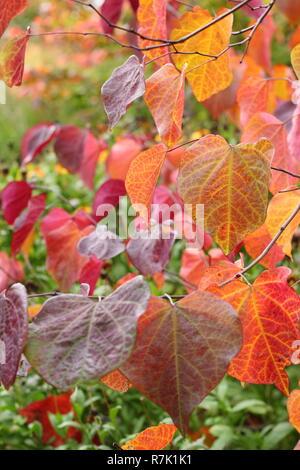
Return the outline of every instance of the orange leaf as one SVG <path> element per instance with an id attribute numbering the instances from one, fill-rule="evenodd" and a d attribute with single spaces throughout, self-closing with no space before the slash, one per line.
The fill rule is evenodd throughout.
<path id="1" fill-rule="evenodd" d="M 148 398 L 169 413 L 174 423 L 182 433 L 186 433 L 188 429 L 189 418 L 193 410 L 217 384 L 225 374 L 230 361 L 240 349 L 242 340 L 239 320 L 235 311 L 227 302 L 222 302 L 215 296 L 203 291 L 197 291 L 172 305 L 168 302 L 157 297 L 152 297 L 147 310 L 139 319 L 136 346 L 130 358 L 122 365 L 121 370 L 135 387 Z M 220 327 L 223 332 L 220 336 Z"/>
<path id="2" fill-rule="evenodd" d="M 291 55 L 291 60 L 293 68 L 298 79 L 299 81 L 300 79 L 300 44 L 299 44 L 292 50 Z"/>
<path id="3" fill-rule="evenodd" d="M 282 225 L 288 218 L 300 202 L 300 196 L 299 192 L 296 191 L 292 192 L 288 192 L 275 195 L 270 202 L 265 223 L 267 229 L 272 239 L 276 235 Z M 291 257 L 291 240 L 300 222 L 300 213 L 298 213 L 294 219 L 290 223 L 278 240 L 277 244 L 287 256 Z"/>
<path id="4" fill-rule="evenodd" d="M 284 13 L 291 23 L 295 24 L 299 23 L 300 19 L 300 5 L 298 1 L 296 0 L 277 0 L 276 5 L 280 10 Z"/>
<path id="5" fill-rule="evenodd" d="M 300 433 L 300 390 L 293 390 L 289 397 L 287 401 L 287 407 L 289 415 L 289 420 L 291 425 Z"/>
<path id="6" fill-rule="evenodd" d="M 132 386 L 129 381 L 120 370 L 116 370 L 101 378 L 101 382 L 103 383 L 110 388 L 116 391 L 121 392 L 127 392 Z"/>
<path id="7" fill-rule="evenodd" d="M 263 138 L 268 139 L 274 146 L 275 151 L 273 160 L 272 161 L 272 166 L 280 167 L 292 172 L 296 172 L 295 162 L 293 156 L 290 154 L 288 146 L 286 129 L 284 123 L 280 121 L 275 117 L 267 113 L 257 113 L 249 121 L 241 137 L 241 142 L 250 143 L 254 143 Z M 294 184 L 296 179 L 286 174 L 278 171 L 272 170 L 272 178 L 270 186 L 270 190 L 273 194 Z"/>
<path id="8" fill-rule="evenodd" d="M 124 450 L 161 450 L 171 443 L 175 432 L 176 432 L 176 428 L 174 425 L 164 424 L 159 425 L 150 427 L 140 433 L 133 439 L 129 441 L 121 447 Z"/>
<path id="9" fill-rule="evenodd" d="M 174 146 L 180 139 L 182 135 L 182 120 L 184 108 L 184 71 L 180 74 L 172 64 L 166 64 L 151 76 L 146 82 L 146 92 L 144 96 L 145 101 L 151 112 L 155 121 L 160 137 L 165 144 L 170 147 Z"/>
<path id="10" fill-rule="evenodd" d="M 221 260 L 214 265 L 206 268 L 202 271 L 201 276 L 200 282 L 198 284 L 198 289 L 203 290 L 207 289 L 210 285 L 215 284 L 219 284 L 225 281 L 233 276 L 240 271 L 239 267 L 233 263 L 229 262 L 230 261 Z"/>
<path id="11" fill-rule="evenodd" d="M 244 80 L 243 80 L 237 94 L 237 99 L 240 109 L 240 119 L 242 127 L 246 125 L 253 115 L 259 112 L 266 112 L 271 113 L 274 111 L 276 102 L 275 100 L 274 87 L 274 80 L 271 80 L 256 76 L 251 76 Z"/>
<path id="12" fill-rule="evenodd" d="M 139 0 L 139 7 L 137 13 L 137 17 L 139 25 L 138 32 L 142 35 L 152 38 L 167 39 L 166 12 L 166 0 Z M 168 47 L 161 47 L 146 51 L 143 51 L 146 56 L 151 60 L 165 54 L 164 56 L 154 62 L 160 66 L 169 62 L 168 53 Z M 159 45 L 159 42 L 150 41 L 139 38 L 139 46 L 143 48 L 155 45 Z"/>
<path id="13" fill-rule="evenodd" d="M 259 256 L 268 245 L 272 239 L 265 224 L 264 224 L 254 232 L 250 234 L 244 239 L 244 243 L 247 253 L 254 259 Z M 279 263 L 285 256 L 281 248 L 275 243 L 268 253 L 264 256 L 260 262 L 261 265 L 266 267 L 270 269 L 275 268 L 277 263 Z"/>
<path id="14" fill-rule="evenodd" d="M 141 216 L 148 220 L 153 195 L 155 188 L 166 154 L 166 148 L 164 144 L 159 144 L 137 155 L 130 165 L 126 178 L 125 184 L 127 192 L 133 206 L 134 208 L 135 204 L 138 211 L 139 210 Z M 138 206 L 140 204 L 144 206 L 141 210 Z M 146 209 L 148 210 L 148 214 L 146 213 Z"/>
<path id="15" fill-rule="evenodd" d="M 293 352 L 292 345 L 294 341 L 300 338 L 298 323 L 300 318 L 300 300 L 298 294 L 286 283 L 290 272 L 289 268 L 281 267 L 272 270 L 263 272 L 250 287 L 241 281 L 235 281 L 222 287 L 212 286 L 207 289 L 230 303 L 239 312 L 242 323 L 244 340 L 242 350 L 231 362 L 228 373 L 242 382 L 258 384 L 274 384 L 285 395 L 289 395 L 289 380 L 284 368 L 290 365 Z"/>
<path id="16" fill-rule="evenodd" d="M 22 84 L 23 75 L 24 71 L 24 62 L 27 43 L 30 37 L 27 34 L 15 39 L 8 40 L 5 44 L 0 50 L 0 79 L 4 81 L 8 87 L 19 86 Z"/>
<path id="17" fill-rule="evenodd" d="M 3 34 L 11 20 L 22 12 L 28 5 L 28 0 L 0 0 L 0 39 Z"/>
<path id="18" fill-rule="evenodd" d="M 184 203 L 192 205 L 194 217 L 197 204 L 204 204 L 205 231 L 212 235 L 226 255 L 231 252 L 237 244 L 241 242 L 246 235 L 256 230 L 265 220 L 268 202 L 268 190 L 270 178 L 270 163 L 272 159 L 274 150 L 272 144 L 266 140 L 261 140 L 255 144 L 242 144 L 235 146 L 229 145 L 221 136 L 210 135 L 201 139 L 186 150 L 185 155 L 182 159 L 178 180 L 178 188 Z"/>
<path id="19" fill-rule="evenodd" d="M 292 92 L 292 88 L 290 83 L 283 78 L 291 79 L 291 68 L 283 64 L 274 64 L 273 70 L 272 77 L 279 80 L 275 80 L 274 88 L 275 96 L 283 100 L 288 101 L 291 99 Z"/>
<path id="20" fill-rule="evenodd" d="M 196 248 L 188 248 L 183 251 L 183 253 L 181 261 L 180 276 L 184 279 L 191 283 L 192 285 L 197 286 L 200 281 L 203 272 L 208 265 L 208 260 L 207 262 L 206 256 L 203 250 L 200 250 Z"/>
<path id="21" fill-rule="evenodd" d="M 188 70 L 186 76 L 189 82 L 193 92 L 198 101 L 204 101 L 214 94 L 228 87 L 232 80 L 233 76 L 229 66 L 229 60 L 228 53 L 225 53 L 216 60 L 211 60 L 211 56 L 216 56 L 228 46 L 232 29 L 232 15 L 230 15 L 205 30 L 182 43 L 176 44 L 176 49 L 180 52 L 189 52 L 196 51 L 207 56 L 203 56 L 195 54 L 191 55 L 179 54 L 173 56 L 175 65 L 179 70 L 183 69 L 185 63 L 187 63 Z M 171 40 L 178 40 L 210 22 L 213 18 L 208 11 L 196 6 L 193 10 L 185 13 L 176 21 L 175 26 L 171 33 Z M 217 13 L 221 14 L 227 10 L 222 10 Z M 191 71 L 194 67 L 198 67 Z"/>
<path id="22" fill-rule="evenodd" d="M 277 30 L 272 17 L 270 13 L 259 26 L 256 31 L 249 45 L 247 53 L 254 59 L 256 63 L 260 65 L 265 71 L 270 73 L 272 65 L 271 62 L 271 46 L 274 33 Z M 254 26 L 257 20 L 255 19 L 249 26 Z M 249 31 L 248 35 L 252 33 Z"/>

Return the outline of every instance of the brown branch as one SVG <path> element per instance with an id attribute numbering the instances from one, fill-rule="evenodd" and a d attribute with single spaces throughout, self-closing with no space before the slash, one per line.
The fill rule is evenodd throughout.
<path id="1" fill-rule="evenodd" d="M 298 205 L 283 225 L 282 225 L 277 233 L 271 241 L 259 256 L 251 262 L 251 263 L 230 279 L 220 284 L 219 283 L 219 287 L 222 287 L 241 277 L 250 270 L 262 260 L 271 249 L 291 222 L 296 216 L 300 211 L 300 204 L 298 204 Z"/>
<path id="2" fill-rule="evenodd" d="M 300 175 L 296 174 L 282 168 L 275 167 L 271 166 L 272 171 L 273 170 L 282 172 L 296 178 L 299 178 L 300 180 Z"/>

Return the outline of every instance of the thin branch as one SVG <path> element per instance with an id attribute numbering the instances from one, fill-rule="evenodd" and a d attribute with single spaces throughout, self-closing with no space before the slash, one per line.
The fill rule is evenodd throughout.
<path id="1" fill-rule="evenodd" d="M 262 260 L 268 253 L 285 230 L 291 222 L 296 216 L 300 211 L 300 204 L 298 204 L 298 205 L 283 225 L 282 225 L 277 233 L 261 254 L 246 267 L 244 268 L 238 273 L 230 279 L 220 284 L 219 283 L 219 287 L 222 287 L 241 277 L 250 270 Z"/>
<path id="2" fill-rule="evenodd" d="M 197 286 L 194 285 L 190 283 L 184 279 L 179 275 L 175 273 L 170 272 L 166 270 L 165 269 L 164 273 L 171 278 L 175 279 L 178 282 L 183 285 L 183 286 L 193 290 L 197 290 Z"/>
<path id="3" fill-rule="evenodd" d="M 300 180 L 300 175 L 296 174 L 282 168 L 275 167 L 271 166 L 272 171 L 273 170 L 282 172 L 296 178 L 299 178 Z"/>
<path id="4" fill-rule="evenodd" d="M 283 193 L 292 192 L 300 190 L 300 187 L 294 187 L 296 188 L 281 190 L 277 192 L 279 193 Z"/>

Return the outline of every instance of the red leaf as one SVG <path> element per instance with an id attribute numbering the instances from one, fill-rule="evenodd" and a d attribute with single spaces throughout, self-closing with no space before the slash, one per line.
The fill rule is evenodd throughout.
<path id="1" fill-rule="evenodd" d="M 10 258 L 6 252 L 0 252 L 0 292 L 1 292 L 12 284 L 18 282 L 22 282 L 24 278 L 23 266 L 20 262 L 13 258 Z"/>
<path id="2" fill-rule="evenodd" d="M 32 194 L 32 188 L 27 182 L 23 181 L 14 181 L 7 184 L 1 193 L 2 209 L 3 215 L 7 223 L 13 224 L 15 220 L 20 214 L 27 206 Z"/>
<path id="3" fill-rule="evenodd" d="M 28 5 L 28 0 L 0 0 L 0 39 L 3 34 L 11 20 L 22 12 Z"/>
<path id="4" fill-rule="evenodd" d="M 142 150 L 142 145 L 140 141 L 134 138 L 118 138 L 116 142 L 112 147 L 109 155 L 106 162 L 106 168 L 108 173 L 111 178 L 125 181 L 127 172 L 132 161 Z"/>
<path id="5" fill-rule="evenodd" d="M 193 410 L 217 384 L 225 374 L 230 361 L 240 350 L 242 342 L 240 323 L 234 309 L 226 302 L 220 302 L 215 295 L 209 295 L 203 291 L 197 291 L 172 305 L 168 302 L 156 297 L 152 297 L 148 309 L 139 320 L 136 346 L 128 361 L 120 369 L 135 387 L 148 398 L 161 407 L 170 414 L 175 424 L 183 433 L 187 432 L 189 418 Z"/>
<path id="6" fill-rule="evenodd" d="M 23 165 L 30 163 L 36 156 L 40 154 L 45 147 L 52 141 L 56 134 L 57 130 L 57 126 L 55 124 L 44 122 L 46 123 L 40 123 L 30 129 L 24 134 L 21 145 L 21 154 L 23 162 Z"/>
<path id="7" fill-rule="evenodd" d="M 32 197 L 29 202 L 26 210 L 15 220 L 14 229 L 11 245 L 12 254 L 16 255 L 20 250 L 27 237 L 30 233 L 41 215 L 45 209 L 46 194 L 40 194 L 40 195 Z"/>
<path id="8" fill-rule="evenodd" d="M 116 207 L 119 203 L 119 198 L 126 195 L 126 190 L 125 186 L 124 181 L 115 179 L 110 179 L 101 185 L 95 194 L 93 202 L 93 216 L 97 222 L 103 219 L 106 215 L 106 207 L 108 212 L 111 206 Z M 99 215 L 97 216 L 97 209 L 99 214 L 101 208 L 101 216 Z"/>
<path id="9" fill-rule="evenodd" d="M 116 25 L 121 15 L 123 3 L 123 0 L 105 0 L 101 7 L 101 13 L 109 22 Z M 102 19 L 101 20 L 101 25 L 104 33 L 110 34 L 113 32 L 114 28 L 108 25 L 107 22 Z"/>
<path id="10" fill-rule="evenodd" d="M 127 442 L 122 447 L 123 450 L 161 450 L 170 444 L 176 431 L 176 427 L 174 425 L 166 424 L 159 424 L 161 425 L 149 427 L 140 433 L 133 439 Z"/>
<path id="11" fill-rule="evenodd" d="M 86 137 L 85 142 L 82 161 L 79 174 L 82 180 L 86 185 L 89 188 L 93 190 L 94 186 L 94 179 L 97 165 L 100 153 L 106 148 L 106 144 L 103 140 L 99 140 L 94 137 L 91 133 L 88 133 Z"/>
<path id="12" fill-rule="evenodd" d="M 55 395 L 50 396 L 43 400 L 37 401 L 30 404 L 18 412 L 26 418 L 28 423 L 32 423 L 34 421 L 39 421 L 43 426 L 42 444 L 45 445 L 51 440 L 50 444 L 54 447 L 64 444 L 64 439 L 60 436 L 57 433 L 53 427 L 49 418 L 49 413 L 62 415 L 70 413 L 73 409 L 73 407 L 70 398 L 70 394 Z M 77 442 L 81 442 L 81 432 L 73 427 L 68 427 L 68 438 L 74 438 Z"/>
<path id="13" fill-rule="evenodd" d="M 128 105 L 145 93 L 145 83 L 143 66 L 135 55 L 133 55 L 128 58 L 126 62 L 114 70 L 111 76 L 103 85 L 101 91 L 105 110 L 109 120 L 109 126 L 111 130 L 119 121 L 119 120 L 126 112 Z"/>
<path id="14" fill-rule="evenodd" d="M 79 279 L 80 283 L 86 283 L 90 286 L 89 295 L 92 295 L 94 291 L 96 284 L 98 280 L 103 267 L 103 262 L 95 257 L 93 257 L 89 259 L 89 260 L 84 266 L 80 274 L 80 278 Z"/>
<path id="15" fill-rule="evenodd" d="M 17 373 L 22 352 L 26 343 L 28 323 L 27 319 L 28 315 L 27 295 L 25 287 L 21 284 L 15 284 L 0 295 L 0 378 L 0 382 L 7 389 L 14 383 Z"/>
<path id="16" fill-rule="evenodd" d="M 8 40 L 0 50 L 0 80 L 4 81 L 8 87 L 19 86 L 22 84 L 24 69 L 24 63 L 27 43 L 29 39 L 29 35 L 26 34 L 15 39 Z"/>

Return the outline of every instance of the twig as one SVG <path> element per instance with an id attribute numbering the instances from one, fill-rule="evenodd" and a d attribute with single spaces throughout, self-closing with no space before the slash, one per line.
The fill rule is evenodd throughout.
<path id="1" fill-rule="evenodd" d="M 166 270 L 163 272 L 168 276 L 174 279 L 181 284 L 186 287 L 193 290 L 197 290 L 197 286 L 194 285 L 190 283 L 184 279 L 179 275 L 175 273 L 170 272 Z"/>
<path id="2" fill-rule="evenodd" d="M 293 177 L 298 178 L 300 179 L 300 175 L 296 174 L 282 168 L 275 167 L 271 166 L 272 171 L 273 170 L 282 172 L 287 174 Z"/>
<path id="3" fill-rule="evenodd" d="M 276 235 L 274 237 L 261 254 L 246 267 L 244 268 L 238 273 L 234 276 L 228 280 L 220 284 L 219 283 L 219 287 L 222 287 L 241 277 L 247 272 L 250 270 L 261 261 L 271 249 L 276 242 L 280 237 L 284 231 L 300 211 L 300 203 L 286 221 L 280 228 Z"/>

